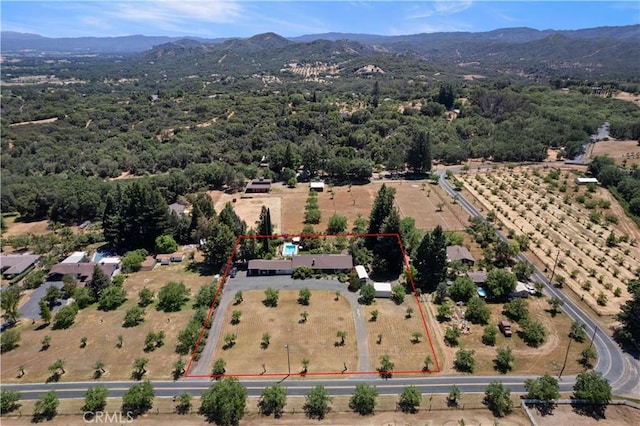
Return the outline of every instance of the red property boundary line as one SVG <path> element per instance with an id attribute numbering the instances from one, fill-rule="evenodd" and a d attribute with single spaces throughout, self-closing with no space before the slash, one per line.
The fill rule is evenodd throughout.
<path id="1" fill-rule="evenodd" d="M 285 376 L 344 376 L 345 372 L 324 372 L 290 373 L 286 372 L 258 374 L 254 373 L 214 375 L 191 375 L 189 372 L 194 362 L 195 355 L 201 343 L 215 309 L 216 302 L 225 284 L 239 245 L 243 239 L 283 239 L 295 237 L 305 238 L 348 237 L 386 237 L 395 238 L 401 250 L 405 271 L 409 279 L 419 311 L 421 320 L 426 333 L 430 349 L 434 359 L 435 369 L 423 370 L 396 370 L 387 372 L 391 374 L 414 374 L 437 373 L 441 371 L 438 359 L 426 321 L 424 312 L 418 296 L 406 253 L 399 234 L 387 234 L 383 233 L 371 234 L 364 234 L 350 233 L 348 234 L 293 234 L 271 235 L 242 235 L 237 238 L 233 249 L 227 262 L 223 273 L 218 283 L 218 287 L 193 351 L 184 374 L 184 378 L 205 378 L 238 377 L 254 378 L 276 376 L 280 377 Z M 380 374 L 376 371 L 350 372 L 347 375 L 363 375 Z"/>

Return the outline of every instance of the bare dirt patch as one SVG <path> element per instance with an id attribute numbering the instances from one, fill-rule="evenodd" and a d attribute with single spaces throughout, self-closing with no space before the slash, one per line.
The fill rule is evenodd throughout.
<path id="1" fill-rule="evenodd" d="M 210 191 L 209 193 L 213 200 L 216 211 L 220 212 L 224 207 L 227 202 L 231 202 L 237 215 L 246 222 L 249 228 L 256 228 L 259 221 L 262 206 L 269 208 L 273 227 L 275 234 L 283 233 L 282 222 L 282 199 L 277 193 L 267 194 L 249 194 L 245 195 L 240 193 L 234 194 L 227 194 L 221 191 Z"/>
<path id="2" fill-rule="evenodd" d="M 60 379 L 64 381 L 84 381 L 92 378 L 95 361 L 104 361 L 106 372 L 100 380 L 125 380 L 130 378 L 133 361 L 139 357 L 149 358 L 147 377 L 166 380 L 170 378 L 173 363 L 180 357 L 175 352 L 178 333 L 185 327 L 193 311 L 189 302 L 182 311 L 173 313 L 158 312 L 153 304 L 146 308 L 145 321 L 137 327 L 123 328 L 122 323 L 126 310 L 137 303 L 139 291 L 145 286 L 157 293 L 160 288 L 169 281 L 184 282 L 193 297 L 201 286 L 211 281 L 211 277 L 205 277 L 185 271 L 186 262 L 181 265 L 159 266 L 154 270 L 131 274 L 123 284 L 127 292 L 128 301 L 115 311 L 103 312 L 90 307 L 79 312 L 73 325 L 68 330 L 52 330 L 51 326 L 38 330 L 41 322 L 24 321 L 18 326 L 21 333 L 20 347 L 2 354 L 1 382 L 43 382 L 50 376 L 47 367 L 58 359 L 64 360 L 66 373 Z M 165 333 L 164 345 L 152 352 L 143 352 L 145 336 L 152 331 Z M 41 352 L 41 341 L 46 334 L 52 337 L 51 348 Z M 20 379 L 16 378 L 20 364 L 25 367 L 26 375 Z M 123 335 L 123 348 L 116 348 L 117 335 Z M 88 345 L 83 349 L 79 347 L 81 337 L 88 337 Z"/>
<path id="3" fill-rule="evenodd" d="M 380 358 L 384 355 L 388 355 L 394 364 L 394 371 L 409 371 L 414 372 L 423 370 L 425 356 L 430 355 L 433 361 L 428 367 L 435 370 L 435 356 L 432 351 L 414 295 L 408 295 L 402 304 L 398 305 L 389 299 L 376 299 L 374 305 L 361 307 L 360 311 L 367 322 L 367 332 L 371 365 L 374 369 L 380 366 Z M 421 333 L 420 342 L 415 342 L 412 335 L 415 331 Z M 371 313 L 374 309 L 379 312 L 376 321 L 371 321 Z M 413 312 L 410 318 L 405 317 L 408 306 L 412 308 Z M 383 335 L 380 342 L 379 335 Z"/>
<path id="4" fill-rule="evenodd" d="M 36 124 L 43 124 L 52 123 L 58 120 L 58 117 L 53 117 L 46 119 L 29 121 L 10 124 L 9 127 L 16 127 L 25 125 Z"/>
<path id="5" fill-rule="evenodd" d="M 243 294 L 244 301 L 239 305 L 228 308 L 209 371 L 216 359 L 223 358 L 227 361 L 226 373 L 231 375 L 240 374 L 259 374 L 263 372 L 263 363 L 268 373 L 287 373 L 288 367 L 285 347 L 288 343 L 291 363 L 291 373 L 296 374 L 302 371 L 302 358 L 309 358 L 309 373 L 322 372 L 341 373 L 345 363 L 350 371 L 356 371 L 357 361 L 357 346 L 353 316 L 350 304 L 343 296 L 335 301 L 335 292 L 313 290 L 309 306 L 297 304 L 298 291 L 286 291 L 280 290 L 278 307 L 266 307 L 262 302 L 265 298 L 264 291 L 248 291 Z M 225 350 L 224 336 L 229 333 L 236 333 L 237 339 L 235 346 Z M 261 348 L 262 333 L 270 333 L 270 345 L 265 349 Z M 240 310 L 242 314 L 239 324 L 231 324 L 233 310 Z M 340 340 L 337 336 L 339 329 L 347 332 L 344 346 L 334 344 Z M 305 323 L 299 315 L 304 311 L 308 311 L 308 318 Z"/>
<path id="6" fill-rule="evenodd" d="M 542 416 L 534 409 L 530 409 L 538 425 L 543 426 L 548 426 L 578 424 L 581 426 L 611 426 L 640 424 L 640 410 L 624 405 L 611 405 L 607 407 L 604 419 L 597 419 L 576 413 L 571 406 L 563 404 L 557 406 L 554 410 L 552 415 Z"/>
<path id="7" fill-rule="evenodd" d="M 15 220 L 15 218 L 8 218 L 7 221 L 8 229 L 3 235 L 4 238 L 20 235 L 28 234 L 39 235 L 44 235 L 52 232 L 48 227 L 48 221 L 45 220 L 41 221 L 24 222 L 24 221 Z"/>

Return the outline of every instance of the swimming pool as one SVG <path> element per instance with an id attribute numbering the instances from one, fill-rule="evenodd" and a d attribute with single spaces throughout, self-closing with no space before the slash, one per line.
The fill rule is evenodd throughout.
<path id="1" fill-rule="evenodd" d="M 297 254 L 298 250 L 298 246 L 295 244 L 289 243 L 285 243 L 283 247 L 283 251 L 282 252 L 283 256 L 287 257 L 288 256 L 293 256 Z"/>

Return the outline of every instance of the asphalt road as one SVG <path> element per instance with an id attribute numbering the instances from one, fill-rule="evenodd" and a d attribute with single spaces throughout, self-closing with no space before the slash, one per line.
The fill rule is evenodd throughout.
<path id="1" fill-rule="evenodd" d="M 629 354 L 621 350 L 617 343 L 604 331 L 600 329 L 597 323 L 584 312 L 567 296 L 559 289 L 555 287 L 543 273 L 536 268 L 532 277 L 545 285 L 544 293 L 551 297 L 555 296 L 564 301 L 563 310 L 571 319 L 585 324 L 587 333 L 591 336 L 595 336 L 593 342 L 598 354 L 598 360 L 594 369 L 601 372 L 609 381 L 615 394 L 639 397 L 640 393 L 639 379 L 640 375 L 640 362 Z M 442 173 L 439 184 L 451 195 L 457 196 L 458 202 L 473 216 L 483 217 L 473 205 L 456 191 Z M 524 255 L 520 254 L 517 260 L 528 261 Z M 507 241 L 506 237 L 498 231 L 499 238 Z"/>

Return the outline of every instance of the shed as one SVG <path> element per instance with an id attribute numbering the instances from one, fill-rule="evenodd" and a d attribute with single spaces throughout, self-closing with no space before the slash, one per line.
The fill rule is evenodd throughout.
<path id="1" fill-rule="evenodd" d="M 310 182 L 310 191 L 323 192 L 324 190 L 324 186 L 325 186 L 324 182 Z"/>
<path id="2" fill-rule="evenodd" d="M 361 283 L 366 283 L 369 279 L 368 273 L 363 265 L 356 265 L 354 269 Z"/>
<path id="3" fill-rule="evenodd" d="M 185 258 L 186 257 L 184 253 L 182 252 L 177 252 L 170 255 L 170 261 L 173 262 L 182 262 Z"/>
<path id="4" fill-rule="evenodd" d="M 597 178 L 582 177 L 578 177 L 575 179 L 575 183 L 581 185 L 594 184 L 598 184 L 599 182 Z"/>
<path id="5" fill-rule="evenodd" d="M 154 269 L 157 264 L 157 260 L 151 256 L 147 256 L 143 262 L 142 263 L 140 269 L 142 271 L 150 271 Z"/>
<path id="6" fill-rule="evenodd" d="M 246 186 L 245 193 L 267 193 L 270 191 L 272 182 L 270 179 L 265 179 L 261 177 L 252 181 Z"/>
<path id="7" fill-rule="evenodd" d="M 392 287 L 391 283 L 385 282 L 384 283 L 378 282 L 374 282 L 373 284 L 375 291 L 375 297 L 380 298 L 391 298 L 392 294 Z"/>

